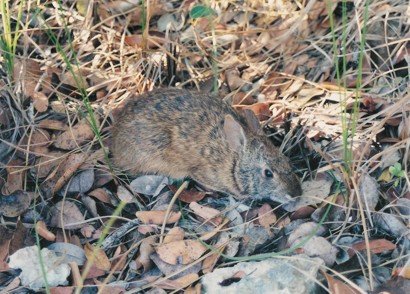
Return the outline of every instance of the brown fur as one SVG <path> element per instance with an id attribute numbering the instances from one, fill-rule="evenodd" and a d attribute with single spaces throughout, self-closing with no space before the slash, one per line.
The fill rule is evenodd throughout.
<path id="1" fill-rule="evenodd" d="M 288 159 L 260 132 L 251 131 L 247 126 L 246 119 L 241 116 L 229 105 L 219 98 L 208 94 L 191 92 L 173 88 L 152 91 L 134 98 L 126 104 L 113 128 L 113 141 L 112 152 L 114 159 L 114 164 L 132 174 L 160 174 L 175 178 L 189 177 L 202 184 L 215 190 L 227 193 L 238 197 L 275 198 L 274 194 L 285 194 L 296 196 L 302 194 L 299 181 L 292 171 Z M 265 176 L 265 169 L 272 170 L 273 178 Z"/>

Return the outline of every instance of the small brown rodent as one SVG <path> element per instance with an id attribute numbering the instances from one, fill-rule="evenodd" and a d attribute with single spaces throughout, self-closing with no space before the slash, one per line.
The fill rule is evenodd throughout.
<path id="1" fill-rule="evenodd" d="M 241 198 L 245 197 L 278 199 L 284 195 L 297 196 L 301 194 L 301 187 L 298 179 L 292 171 L 289 161 L 269 140 L 260 128 L 255 133 L 246 119 L 220 98 L 212 95 L 173 88 L 167 88 L 149 92 L 131 99 L 119 114 L 113 129 L 113 137 L 112 152 L 115 165 L 132 174 L 160 174 L 176 179 L 188 177 L 209 188 Z"/>

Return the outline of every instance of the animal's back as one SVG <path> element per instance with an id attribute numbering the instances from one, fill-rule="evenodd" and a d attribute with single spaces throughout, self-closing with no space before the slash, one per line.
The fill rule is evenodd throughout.
<path id="1" fill-rule="evenodd" d="M 115 125 L 113 132 L 113 145 L 114 163 L 132 173 L 158 173 L 170 176 L 174 178 L 181 178 L 190 176 L 198 168 L 223 161 L 228 156 L 229 148 L 226 141 L 222 139 L 222 130 L 223 120 L 226 114 L 230 114 L 238 120 L 242 120 L 233 109 L 220 98 L 209 94 L 191 92 L 186 90 L 174 89 L 160 89 L 132 98 L 126 105 Z"/>

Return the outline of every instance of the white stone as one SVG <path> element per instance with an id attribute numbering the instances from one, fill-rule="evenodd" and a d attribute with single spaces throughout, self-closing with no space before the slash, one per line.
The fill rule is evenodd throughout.
<path id="1" fill-rule="evenodd" d="M 241 262 L 232 267 L 222 268 L 215 269 L 212 273 L 206 274 L 202 279 L 203 293 L 213 293 L 234 294 L 239 293 L 243 294 L 268 293 L 282 294 L 293 293 L 315 293 L 315 282 L 317 273 L 320 267 L 324 265 L 323 261 L 318 258 L 310 258 L 305 255 L 297 255 L 278 258 L 271 258 L 258 262 L 254 261 L 250 262 Z M 243 272 L 244 276 L 238 281 L 233 281 L 228 285 L 221 285 L 221 282 L 230 278 L 237 272 Z"/>
<path id="2" fill-rule="evenodd" d="M 46 248 L 41 249 L 42 261 L 40 261 L 37 246 L 32 246 L 30 247 L 22 248 L 10 256 L 9 267 L 16 269 L 18 268 L 22 270 L 20 274 L 21 284 L 35 290 L 41 288 L 45 287 L 46 283 L 43 277 L 41 267 L 41 262 L 43 263 L 46 274 L 47 282 L 50 287 L 54 287 L 60 285 L 68 285 L 67 277 L 70 275 L 70 268 L 68 264 L 62 262 L 63 258 L 59 257 L 52 251 Z"/>

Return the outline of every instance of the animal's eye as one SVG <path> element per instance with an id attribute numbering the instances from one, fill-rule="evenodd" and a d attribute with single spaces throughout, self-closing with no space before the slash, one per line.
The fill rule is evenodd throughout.
<path id="1" fill-rule="evenodd" d="M 264 173 L 267 178 L 273 178 L 273 174 L 271 170 L 267 169 L 265 169 Z"/>

